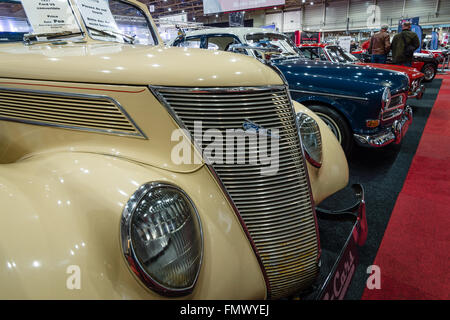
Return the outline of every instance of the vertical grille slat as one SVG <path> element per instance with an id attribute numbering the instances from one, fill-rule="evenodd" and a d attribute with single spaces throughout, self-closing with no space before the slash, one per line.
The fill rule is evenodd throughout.
<path id="1" fill-rule="evenodd" d="M 153 88 L 153 92 L 167 105 L 194 137 L 194 121 L 201 121 L 203 130 L 218 129 L 225 136 L 225 129 L 242 129 L 243 121 L 251 121 L 268 129 L 279 129 L 279 149 L 278 172 L 272 176 L 260 175 L 261 164 L 211 164 L 214 170 L 233 201 L 257 250 L 268 281 L 270 298 L 282 298 L 293 294 L 307 287 L 313 283 L 318 273 L 317 259 L 318 253 L 318 242 L 315 219 L 311 201 L 307 172 L 302 157 L 302 152 L 290 99 L 285 87 L 273 87 L 269 88 L 207 89 L 192 90 L 180 88 Z M 249 160 L 249 149 L 245 148 L 245 159 Z"/>

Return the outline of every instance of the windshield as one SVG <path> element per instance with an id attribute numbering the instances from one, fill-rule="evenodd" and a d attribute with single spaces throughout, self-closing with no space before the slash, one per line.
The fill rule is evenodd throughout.
<path id="1" fill-rule="evenodd" d="M 276 47 L 280 49 L 281 56 L 287 57 L 291 56 L 296 57 L 304 57 L 298 49 L 288 37 L 284 35 L 273 33 L 256 33 L 254 34 L 249 34 L 245 37 L 248 44 L 261 46 L 264 47 L 271 45 Z"/>
<path id="2" fill-rule="evenodd" d="M 351 54 L 345 51 L 342 47 L 338 46 L 327 46 L 326 49 L 327 52 L 333 62 L 344 63 L 351 63 L 356 62 L 359 60 Z"/>
<path id="3" fill-rule="evenodd" d="M 32 31 L 31 25 L 28 22 L 25 12 L 21 3 L 19 2 L 12 2 L 8 1 L 0 0 L 0 43 L 4 42 L 8 42 L 23 41 L 23 35 Z"/>
<path id="4" fill-rule="evenodd" d="M 157 42 L 152 28 L 144 13 L 141 9 L 127 2 L 118 0 L 75 0 L 82 16 L 84 23 L 90 34 L 95 40 L 123 42 L 135 44 L 153 45 Z"/>
<path id="5" fill-rule="evenodd" d="M 46 0 L 40 1 L 32 0 L 0 0 L 0 42 L 8 42 L 25 40 L 29 42 L 58 40 L 62 39 L 69 40 L 83 40 L 84 32 L 80 23 L 84 24 L 91 37 L 95 40 L 148 45 L 153 45 L 157 43 L 155 34 L 151 25 L 143 11 L 130 2 L 119 0 Z M 81 22 L 76 17 L 73 6 L 77 6 L 82 18 Z"/>

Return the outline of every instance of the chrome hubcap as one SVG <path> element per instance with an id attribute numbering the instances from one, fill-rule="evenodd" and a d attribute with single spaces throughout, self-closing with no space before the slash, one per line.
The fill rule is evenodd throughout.
<path id="1" fill-rule="evenodd" d="M 336 137 L 340 144 L 341 142 L 342 144 L 342 135 L 337 124 L 332 118 L 327 115 L 321 113 L 317 113 L 316 111 L 316 113 L 325 123 Z"/>
<path id="2" fill-rule="evenodd" d="M 434 74 L 434 69 L 431 67 L 429 67 L 424 70 L 425 78 L 428 80 L 432 79 L 432 78 Z"/>

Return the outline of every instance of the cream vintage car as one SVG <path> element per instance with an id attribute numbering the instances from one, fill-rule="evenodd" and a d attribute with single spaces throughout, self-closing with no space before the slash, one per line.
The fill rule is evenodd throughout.
<path id="1" fill-rule="evenodd" d="M 304 106 L 291 101 L 285 83 L 276 70 L 252 58 L 232 53 L 164 47 L 146 6 L 136 1 L 56 0 L 0 1 L 0 16 L 11 21 L 0 37 L 0 226 L 0 299 L 157 299 L 179 297 L 190 299 L 259 299 L 289 297 L 312 285 L 320 271 L 320 250 L 315 205 L 348 184 L 348 166 L 340 145 L 325 124 Z M 202 124 L 200 134 L 207 142 L 209 129 L 218 137 L 230 129 L 240 129 L 242 134 L 272 141 L 269 146 L 278 145 L 278 157 L 270 163 L 241 163 L 213 161 L 202 152 L 204 146 L 190 139 L 191 135 L 199 138 L 194 126 Z M 356 241 L 363 243 L 365 235 L 365 210 L 359 205 Z M 236 150 L 247 161 L 251 155 L 250 149 Z M 262 172 L 269 164 L 277 168 L 271 173 Z"/>

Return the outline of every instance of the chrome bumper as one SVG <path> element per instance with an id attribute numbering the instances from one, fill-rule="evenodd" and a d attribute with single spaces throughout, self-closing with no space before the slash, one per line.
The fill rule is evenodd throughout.
<path id="1" fill-rule="evenodd" d="M 393 124 L 382 132 L 372 135 L 364 135 L 354 134 L 355 139 L 357 143 L 361 146 L 379 148 L 387 145 L 392 143 L 397 144 L 401 142 L 409 127 L 412 122 L 413 114 L 412 110 L 408 105 L 404 111 L 400 120 L 396 120 Z"/>
<path id="2" fill-rule="evenodd" d="M 409 96 L 408 94 L 408 98 L 422 99 L 423 95 L 425 91 L 425 85 L 421 85 L 415 92 L 412 92 Z"/>
<path id="3" fill-rule="evenodd" d="M 355 184 L 352 188 L 357 199 L 356 203 L 351 207 L 342 210 L 334 211 L 325 210 L 320 208 L 316 208 L 316 212 L 319 219 L 342 220 L 353 221 L 354 224 L 351 233 L 348 235 L 347 240 L 338 257 L 331 271 L 326 278 L 325 282 L 321 285 L 316 299 L 327 300 L 342 300 L 345 296 L 358 264 L 358 248 L 364 245 L 366 241 L 368 233 L 368 227 L 366 217 L 366 209 L 363 185 Z"/>
<path id="4" fill-rule="evenodd" d="M 323 275 L 321 282 L 313 285 L 310 292 L 301 292 L 290 298 L 305 300 L 341 300 L 344 298 L 357 267 L 359 258 L 359 248 L 365 244 L 368 234 L 368 228 L 366 216 L 366 211 L 365 196 L 363 186 L 355 183 L 352 187 L 354 196 L 356 200 L 352 206 L 341 210 L 327 210 L 316 206 L 316 215 L 319 220 L 328 220 L 336 223 L 345 222 L 352 222 L 353 226 L 350 232 L 344 235 L 346 240 L 334 262 L 333 267 Z"/>
<path id="5" fill-rule="evenodd" d="M 356 202 L 350 207 L 344 209 L 336 210 L 329 210 L 318 207 L 316 207 L 316 211 L 317 217 L 322 219 L 337 220 L 349 220 L 354 222 L 354 227 L 351 235 L 353 239 L 358 246 L 363 246 L 366 241 L 368 233 L 368 228 L 366 216 L 366 211 L 365 194 L 363 186 L 359 184 L 353 184 L 352 187 L 354 195 Z"/>

